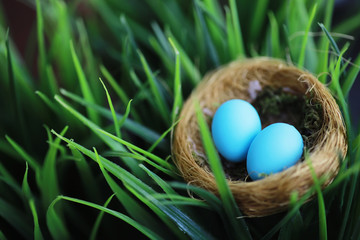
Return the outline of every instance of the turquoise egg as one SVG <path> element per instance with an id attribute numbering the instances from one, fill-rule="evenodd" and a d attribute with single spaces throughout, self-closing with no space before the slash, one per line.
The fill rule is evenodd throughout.
<path id="1" fill-rule="evenodd" d="M 249 149 L 247 156 L 247 170 L 252 180 L 258 180 L 268 175 L 280 172 L 296 164 L 301 157 L 303 152 L 303 143 L 302 136 L 294 126 L 284 123 L 275 123 L 263 129 L 254 139 Z"/>
<path id="2" fill-rule="evenodd" d="M 232 162 L 239 162 L 245 160 L 248 150 L 253 139 L 261 130 L 261 123 L 260 118 L 255 108 L 249 102 L 239 99 L 232 99 L 222 104 L 217 110 L 214 115 L 211 128 L 213 140 L 218 151 L 224 158 Z"/>

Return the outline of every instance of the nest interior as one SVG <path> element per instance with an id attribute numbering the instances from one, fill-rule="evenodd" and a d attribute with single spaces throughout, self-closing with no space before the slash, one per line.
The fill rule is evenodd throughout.
<path id="1" fill-rule="evenodd" d="M 207 163 L 207 159 L 202 146 L 201 138 L 195 113 L 194 100 L 198 100 L 210 127 L 211 120 L 217 108 L 224 102 L 231 99 L 243 99 L 253 103 L 262 91 L 267 88 L 278 89 L 296 96 L 305 96 L 315 104 L 320 104 L 322 120 L 316 134 L 312 133 L 312 143 L 308 148 L 310 161 L 318 177 L 325 176 L 327 180 L 323 183 L 323 187 L 327 186 L 335 176 L 339 168 L 341 156 L 346 154 L 347 149 L 345 129 L 340 111 L 338 106 L 326 87 L 322 84 L 311 74 L 278 60 L 266 58 L 256 58 L 231 63 L 207 74 L 185 103 L 180 114 L 180 120 L 176 128 L 173 140 L 173 154 L 176 165 L 186 181 L 190 183 L 204 188 L 218 194 L 215 179 Z M 249 182 L 244 179 L 238 179 L 228 178 L 228 184 L 240 208 L 244 214 L 254 217 L 270 215 L 285 210 L 289 203 L 290 196 L 295 190 L 301 196 L 306 193 L 313 183 L 313 179 L 307 162 L 301 161 L 294 166 L 282 172 L 267 177 L 261 180 Z M 280 120 L 272 119 L 262 124 L 264 125 Z M 244 162 L 238 169 L 246 171 Z"/>

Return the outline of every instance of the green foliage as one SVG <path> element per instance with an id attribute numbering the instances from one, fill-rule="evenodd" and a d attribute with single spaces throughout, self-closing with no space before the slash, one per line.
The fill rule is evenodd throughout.
<path id="1" fill-rule="evenodd" d="M 360 28 L 358 15 L 351 16 L 333 28 L 332 19 L 335 1 L 318 0 L 314 2 L 300 0 L 258 1 L 238 1 L 196 0 L 189 2 L 178 0 L 90 1 L 28 0 L 36 12 L 36 21 L 28 42 L 28 53 L 25 60 L 16 48 L 12 38 L 16 29 L 11 29 L 6 21 L 6 10 L 0 5 L 0 157 L 0 239 L 11 239 L 13 235 L 27 239 L 55 239 L 110 238 L 119 232 L 128 232 L 135 237 L 155 239 L 290 239 L 300 234 L 312 239 L 336 238 L 341 239 L 359 238 L 360 192 L 356 191 L 359 184 L 360 158 L 360 132 L 354 126 L 348 105 L 348 95 L 359 73 L 360 54 L 351 63 L 349 59 L 349 44 L 337 38 L 333 31 L 348 34 Z M 201 111 L 197 105 L 197 118 L 205 150 L 219 189 L 219 196 L 185 182 L 172 162 L 171 143 L 182 105 L 205 73 L 233 60 L 252 56 L 267 56 L 283 59 L 318 76 L 321 82 L 326 83 L 340 106 L 346 124 L 349 148 L 346 156 L 339 156 L 343 161 L 337 177 L 329 187 L 322 191 L 320 186 L 327 179 L 314 177 L 314 184 L 304 196 L 299 197 L 295 191 L 292 195 L 288 211 L 268 218 L 248 219 L 241 214 L 230 191 L 207 125 Z M 60 133 L 49 129 L 63 129 Z M 317 198 L 308 199 L 316 193 Z"/>

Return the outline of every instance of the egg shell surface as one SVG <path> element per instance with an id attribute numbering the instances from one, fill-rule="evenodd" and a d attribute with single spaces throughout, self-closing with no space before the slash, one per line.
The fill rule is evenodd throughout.
<path id="1" fill-rule="evenodd" d="M 284 123 L 276 123 L 270 125 L 262 130 L 254 139 L 249 149 L 247 157 L 247 170 L 252 180 L 258 180 L 268 175 L 280 172 L 296 164 L 302 155 L 304 146 L 302 136 L 294 126 Z"/>
<path id="2" fill-rule="evenodd" d="M 251 104 L 244 100 L 238 99 L 233 99 L 223 103 L 217 110 L 214 115 L 211 128 L 212 130 L 212 135 L 216 148 L 223 157 L 232 162 L 239 162 L 245 160 L 249 148 L 252 141 L 261 130 L 261 123 L 260 118 L 255 108 Z"/>

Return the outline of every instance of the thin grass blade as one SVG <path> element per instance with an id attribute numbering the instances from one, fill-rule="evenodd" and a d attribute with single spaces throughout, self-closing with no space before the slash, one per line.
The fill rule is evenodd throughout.
<path id="1" fill-rule="evenodd" d="M 199 71 L 199 70 L 194 63 L 190 58 L 186 52 L 181 46 L 180 44 L 171 33 L 168 33 L 169 37 L 170 38 L 171 38 L 174 45 L 179 52 L 181 62 L 181 66 L 182 66 L 189 77 L 191 81 L 192 84 L 195 85 L 200 82 L 201 78 L 201 74 Z"/>
<path id="2" fill-rule="evenodd" d="M 306 51 L 306 46 L 308 39 L 309 32 L 314 18 L 316 13 L 317 8 L 317 4 L 315 4 L 312 9 L 308 22 L 308 23 L 306 27 L 304 36 L 302 42 L 301 46 L 300 55 L 298 61 L 298 67 L 301 68 L 304 66 L 305 57 Z"/>
<path id="3" fill-rule="evenodd" d="M 351 68 L 348 72 L 343 84 L 342 85 L 342 91 L 345 98 L 347 98 L 349 93 L 352 88 L 353 85 L 359 74 L 360 70 L 360 54 L 355 60 L 352 67 Z"/>
<path id="4" fill-rule="evenodd" d="M 220 196 L 223 203 L 224 209 L 229 219 L 229 224 L 231 224 L 234 232 L 237 238 L 248 239 L 252 239 L 248 228 L 244 220 L 238 218 L 242 216 L 236 204 L 233 196 L 227 183 L 226 179 L 220 160 L 219 156 L 212 141 L 211 135 L 204 117 L 202 112 L 198 103 L 196 105 L 196 114 L 205 151 L 208 158 L 211 169 L 214 175 Z"/>
<path id="5" fill-rule="evenodd" d="M 119 98 L 122 102 L 124 104 L 128 103 L 130 99 L 127 95 L 126 93 L 121 86 L 117 83 L 115 79 L 107 69 L 102 65 L 100 65 L 100 70 L 102 74 L 109 83 L 114 91 L 116 92 Z"/>
<path id="6" fill-rule="evenodd" d="M 84 71 L 83 71 L 78 57 L 75 51 L 75 49 L 72 41 L 70 41 L 70 47 L 73 63 L 75 67 L 79 82 L 80 88 L 85 99 L 91 103 L 95 103 L 95 98 L 94 100 L 93 94 L 90 87 L 85 75 Z M 94 123 L 98 124 L 100 121 L 100 119 L 97 113 L 93 109 L 89 108 L 87 108 L 87 112 L 89 117 Z"/>
<path id="7" fill-rule="evenodd" d="M 245 56 L 245 52 L 242 34 L 240 26 L 239 18 L 237 9 L 237 5 L 235 0 L 229 0 L 230 7 L 231 17 L 232 28 L 227 30 L 232 32 L 231 36 L 232 36 L 235 38 L 231 40 L 233 41 L 231 45 L 235 46 L 235 53 L 237 57 L 243 57 Z"/>
<path id="8" fill-rule="evenodd" d="M 0 199 L 0 217 L 10 224 L 11 226 L 17 230 L 17 232 L 21 235 L 26 239 L 31 239 L 32 233 L 33 232 L 28 222 L 26 217 L 23 212 L 22 212 L 16 207 L 1 198 Z"/>
<path id="9" fill-rule="evenodd" d="M 173 170 L 174 168 L 173 166 L 159 157 L 138 147 L 135 145 L 117 137 L 111 134 L 100 129 L 98 129 L 99 132 L 103 134 L 108 136 L 118 142 L 138 152 L 151 159 L 156 163 L 170 170 Z"/>
<path id="10" fill-rule="evenodd" d="M 155 99 L 155 101 L 159 109 L 161 116 L 166 123 L 170 122 L 168 118 L 169 114 L 169 110 L 166 104 L 166 102 L 162 93 L 159 87 L 159 85 L 145 58 L 143 54 L 138 50 L 138 53 L 143 67 L 147 77 L 148 81 L 149 82 L 151 91 Z"/>
<path id="11" fill-rule="evenodd" d="M 124 124 L 128 118 L 130 113 L 131 108 L 131 104 L 133 100 L 131 98 L 127 104 L 127 106 L 125 112 L 123 116 L 120 120 L 118 125 L 119 129 L 120 131 L 120 129 Z M 119 138 L 121 138 L 120 136 Z"/>
<path id="12" fill-rule="evenodd" d="M 308 165 L 310 169 L 311 174 L 313 178 L 316 191 L 317 192 L 319 213 L 319 239 L 326 240 L 327 238 L 327 228 L 326 215 L 324 199 L 321 189 L 321 184 L 320 186 L 319 180 L 312 165 L 311 161 L 308 157 L 306 160 Z"/>
<path id="13" fill-rule="evenodd" d="M 46 209 L 56 196 L 60 194 L 58 179 L 57 168 L 56 163 L 57 165 L 57 159 L 58 147 L 56 147 L 60 144 L 61 138 L 57 138 L 52 142 L 50 138 L 48 143 L 54 143 L 49 145 L 49 149 L 45 157 L 41 172 L 41 186 L 40 188 L 42 192 L 43 202 L 44 208 Z M 68 129 L 67 125 L 61 132 L 59 135 L 64 136 Z"/>
<path id="14" fill-rule="evenodd" d="M 169 195 L 177 195 L 177 193 L 172 189 L 168 183 L 163 180 L 163 179 L 153 172 L 144 166 L 145 165 L 140 164 L 140 168 L 141 168 L 157 183 L 163 190 L 163 191 Z"/>
<path id="15" fill-rule="evenodd" d="M 179 122 L 181 120 L 178 120 L 172 124 L 172 126 L 165 131 L 151 146 L 147 151 L 150 152 L 152 152 L 160 143 L 164 141 L 164 139 L 167 135 L 168 133 L 173 131 L 175 127 Z"/>
<path id="16" fill-rule="evenodd" d="M 85 117 L 73 108 L 63 100 L 60 96 L 56 95 L 55 98 L 61 105 L 79 120 L 91 130 L 106 144 L 113 150 L 118 151 L 126 151 L 126 149 L 120 144 L 108 137 L 103 134 L 99 133 L 99 131 L 100 127 Z M 138 168 L 137 161 L 131 158 L 124 158 L 123 160 L 126 165 L 138 176 L 141 176 L 142 172 L 142 170 Z M 117 139 L 120 139 L 115 136 Z"/>
<path id="17" fill-rule="evenodd" d="M 124 123 L 124 128 L 125 128 L 133 133 L 137 136 L 152 144 L 155 140 L 156 141 L 160 136 L 161 135 L 146 127 L 134 121 L 129 118 L 128 117 Z M 77 103 L 81 104 L 81 105 L 90 107 L 99 112 L 100 115 L 105 117 L 110 120 L 112 120 L 112 115 L 110 111 L 98 105 L 89 103 L 80 97 L 61 88 L 60 92 L 65 96 L 69 98 Z M 165 150 L 165 146 L 164 142 L 161 142 L 159 147 Z M 122 119 L 124 115 L 117 114 L 117 119 Z"/>
<path id="18" fill-rule="evenodd" d="M 92 228 L 91 233 L 89 239 L 90 240 L 96 240 L 96 236 L 101 223 L 103 217 L 105 212 L 103 211 L 101 211 L 96 219 L 96 220 L 93 227 Z M 115 193 L 114 193 L 107 199 L 103 206 L 105 209 L 108 206 L 112 199 L 115 195 Z"/>
<path id="19" fill-rule="evenodd" d="M 28 140 L 26 133 L 27 133 L 25 126 L 25 125 L 22 106 L 20 103 L 19 89 L 18 88 L 15 74 L 14 73 L 14 68 L 11 49 L 10 50 L 9 35 L 9 29 L 6 34 L 5 41 L 6 50 L 7 56 L 7 65 L 8 75 L 10 83 L 9 82 L 12 99 L 12 103 L 15 105 L 13 106 L 14 112 L 14 119 L 21 130 L 21 135 L 23 140 L 24 138 L 26 144 L 26 145 L 30 144 L 26 141 Z"/>
<path id="20" fill-rule="evenodd" d="M 163 239 L 158 235 L 151 230 L 143 226 L 137 222 L 125 215 L 121 213 L 107 208 L 90 202 L 74 198 L 64 196 L 60 196 L 54 201 L 65 200 L 76 203 L 80 204 L 94 208 L 109 214 L 117 218 L 118 218 L 127 223 L 138 230 L 146 236 L 151 239 Z"/>
<path id="21" fill-rule="evenodd" d="M 339 48 L 335 41 L 324 25 L 325 24 L 319 23 L 318 24 L 322 30 L 323 31 L 330 42 L 332 46 L 336 53 L 336 54 L 340 55 L 340 53 L 341 53 Z"/>
<path id="22" fill-rule="evenodd" d="M 269 0 L 259 0 L 257 1 L 256 1 L 254 14 L 252 14 L 252 18 L 250 30 L 250 33 L 249 33 L 251 41 L 255 41 L 257 40 L 261 30 L 263 27 L 266 14 L 268 10 L 268 8 Z"/>
<path id="23" fill-rule="evenodd" d="M 319 48 L 321 52 L 320 51 L 319 56 L 318 73 L 326 73 L 328 68 L 329 46 L 330 48 L 329 42 L 326 36 L 327 35 L 325 35 L 321 37 Z M 324 20 L 323 19 L 325 28 L 330 29 L 331 29 L 331 21 L 333 13 L 334 5 L 335 0 L 330 0 L 326 2 L 326 6 Z M 326 75 L 319 76 L 319 80 L 324 83 L 326 80 Z"/>
<path id="24" fill-rule="evenodd" d="M 181 72 L 180 59 L 179 52 L 171 38 L 169 38 L 169 41 L 175 53 L 175 60 L 174 87 L 174 101 L 172 111 L 172 123 L 174 123 L 179 112 L 181 108 L 182 104 L 182 99 L 181 80 L 181 75 L 180 77 Z"/>
<path id="25" fill-rule="evenodd" d="M 41 240 L 43 239 L 43 235 L 40 228 L 37 210 L 36 209 L 34 198 L 33 199 L 32 195 L 28 182 L 28 165 L 26 162 L 26 170 L 24 175 L 22 187 L 24 195 L 28 202 L 31 212 L 33 216 L 34 226 L 34 239 L 37 240 Z"/>
<path id="26" fill-rule="evenodd" d="M 214 67 L 216 67 L 220 65 L 219 55 L 211 38 L 202 12 L 199 6 L 196 5 L 196 3 L 194 3 L 196 16 L 197 17 L 201 27 L 201 31 L 205 39 L 205 43 L 208 49 L 209 54 L 209 58 L 210 58 Z"/>
<path id="27" fill-rule="evenodd" d="M 19 145 L 12 139 L 8 136 L 6 135 L 5 137 L 6 139 L 15 150 L 29 165 L 35 172 L 39 172 L 40 168 L 40 164 L 34 159 Z"/>
<path id="28" fill-rule="evenodd" d="M 99 167 L 108 184 L 120 202 L 125 208 L 128 213 L 134 220 L 147 227 L 151 229 L 156 229 L 157 234 L 161 234 L 160 229 L 161 229 L 161 225 L 143 206 L 138 203 L 124 190 L 117 184 L 107 172 L 102 164 L 102 162 L 95 148 L 94 147 L 94 152 L 96 156 L 96 160 L 98 161 Z M 163 232 L 166 233 L 166 231 Z"/>
<path id="29" fill-rule="evenodd" d="M 99 156 L 99 160 L 100 159 L 105 169 L 121 180 L 130 191 L 134 194 L 142 201 L 147 204 L 151 204 L 148 206 L 157 213 L 159 217 L 163 218 L 164 216 L 168 216 L 171 220 L 170 222 L 163 219 L 166 224 L 171 224 L 172 221 L 178 226 L 178 228 L 172 228 L 172 231 L 176 232 L 181 230 L 186 233 L 191 237 L 195 239 L 213 239 L 213 237 L 203 230 L 199 225 L 178 209 L 173 206 L 165 206 L 151 196 L 154 192 L 152 189 L 126 170 L 115 164 Z M 62 137 L 63 140 L 69 144 L 73 145 L 75 147 L 80 151 L 91 158 L 95 161 L 98 161 L 94 153 L 68 139 Z M 181 236 L 181 232 L 179 232 L 180 235 L 177 234 L 177 236 Z M 52 133 L 56 134 L 55 132 Z"/>
<path id="30" fill-rule="evenodd" d="M 89 165 L 81 153 L 75 148 L 69 145 L 69 147 L 74 158 L 78 160 L 74 161 L 79 172 L 82 184 L 87 196 L 94 201 L 100 201 L 99 197 L 101 196 L 99 189 L 98 183 L 95 179 L 95 175 L 93 174 Z"/>
<path id="31" fill-rule="evenodd" d="M 45 40 L 44 35 L 45 37 L 44 30 L 44 20 L 40 0 L 36 0 L 36 9 L 37 29 L 37 38 L 38 42 L 39 60 L 39 73 L 43 76 L 41 77 L 42 83 L 44 87 L 48 85 L 46 82 L 46 78 L 44 78 L 44 71 L 46 64 L 46 55 Z"/>
<path id="32" fill-rule="evenodd" d="M 112 114 L 115 130 L 116 136 L 120 138 L 121 138 L 120 128 L 119 123 L 117 119 L 115 109 L 114 109 L 112 101 L 109 93 L 103 81 L 99 78 L 100 81 L 103 86 L 104 90 L 105 90 L 109 106 Z"/>
<path id="33" fill-rule="evenodd" d="M 275 16 L 273 12 L 269 12 L 268 16 L 269 16 L 270 25 L 271 37 L 271 41 L 272 49 L 271 47 L 273 57 L 280 58 L 281 56 L 281 51 L 279 34 L 279 30 L 277 21 Z"/>

